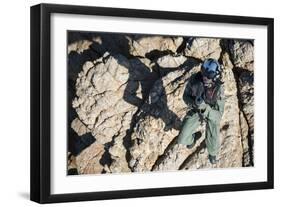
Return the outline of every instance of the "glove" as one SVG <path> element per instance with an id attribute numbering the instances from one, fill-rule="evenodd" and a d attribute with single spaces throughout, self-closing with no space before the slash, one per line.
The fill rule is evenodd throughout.
<path id="1" fill-rule="evenodd" d="M 203 99 L 202 97 L 196 97 L 195 102 L 195 106 L 196 104 L 197 109 L 203 110 L 206 109 L 207 105 Z"/>
<path id="2" fill-rule="evenodd" d="M 201 96 L 197 96 L 195 99 L 195 103 L 198 107 L 202 102 L 204 102 L 203 98 Z"/>
<path id="3" fill-rule="evenodd" d="M 208 117 L 209 111 L 210 113 L 211 107 L 210 106 L 206 104 L 206 107 L 204 113 L 203 112 L 204 117 Z"/>

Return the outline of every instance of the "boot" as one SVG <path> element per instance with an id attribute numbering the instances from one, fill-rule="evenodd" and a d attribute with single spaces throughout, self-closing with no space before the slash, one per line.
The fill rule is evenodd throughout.
<path id="1" fill-rule="evenodd" d="M 216 156 L 210 155 L 209 156 L 209 160 L 211 164 L 216 164 L 217 163 Z"/>
<path id="2" fill-rule="evenodd" d="M 192 144 L 188 145 L 185 146 L 189 149 L 192 149 L 193 148 L 195 144 L 195 139 Z"/>
<path id="3" fill-rule="evenodd" d="M 192 133 L 193 140 L 194 140 L 192 144 L 188 145 L 185 146 L 189 149 L 193 148 L 196 142 L 202 135 L 200 131 L 198 132 L 197 132 L 193 134 Z"/>

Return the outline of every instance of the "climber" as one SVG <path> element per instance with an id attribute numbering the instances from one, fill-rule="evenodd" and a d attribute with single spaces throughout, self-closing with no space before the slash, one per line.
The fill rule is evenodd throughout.
<path id="1" fill-rule="evenodd" d="M 191 109 L 185 117 L 183 121 L 183 126 L 179 134 L 178 138 L 177 143 L 185 145 L 190 149 L 194 146 L 197 139 L 195 132 L 200 125 L 206 122 L 206 135 L 205 139 L 206 145 L 209 155 L 209 159 L 210 163 L 215 164 L 217 161 L 217 156 L 220 146 L 219 136 L 220 128 L 220 122 L 223 114 L 224 108 L 224 94 L 223 83 L 221 80 L 221 67 L 217 60 L 213 59 L 206 59 L 203 63 L 201 67 L 201 72 L 196 73 L 192 76 L 187 84 L 183 97 Z"/>

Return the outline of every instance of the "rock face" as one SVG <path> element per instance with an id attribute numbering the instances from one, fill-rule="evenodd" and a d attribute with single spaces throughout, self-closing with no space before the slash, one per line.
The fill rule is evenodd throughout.
<path id="1" fill-rule="evenodd" d="M 240 109 L 240 123 L 243 127 L 241 132 L 242 136 L 243 152 L 243 166 L 252 166 L 254 158 L 254 44 L 253 40 L 230 40 L 228 46 L 228 50 L 234 66 L 233 70 L 236 76 L 236 80 L 238 88 L 238 94 Z"/>
<path id="2" fill-rule="evenodd" d="M 234 40 L 229 44 L 229 48 L 235 67 L 242 68 L 252 71 L 254 70 L 254 50 L 253 41 L 247 40 L 249 41 L 243 40 Z"/>
<path id="3" fill-rule="evenodd" d="M 79 119 L 85 125 L 81 127 L 75 127 L 77 119 L 72 122 L 72 127 L 78 135 L 82 135 L 82 132 L 90 131 L 96 142 L 106 145 L 111 145 L 108 149 L 110 154 L 115 166 L 111 171 L 113 172 L 118 169 L 118 171 L 129 171 L 126 161 L 126 150 L 123 144 L 123 139 L 126 135 L 126 131 L 130 129 L 130 125 L 134 114 L 143 101 L 144 96 L 152 83 L 157 77 L 155 72 L 149 67 L 150 61 L 146 59 L 133 59 L 129 60 L 120 54 L 115 56 L 105 56 L 93 62 L 86 62 L 83 66 L 83 70 L 78 74 L 78 78 L 76 84 L 76 97 L 73 101 L 72 106 L 76 111 Z M 80 165 L 78 159 L 76 164 Z M 84 162 L 85 160 L 81 158 Z"/>
<path id="4" fill-rule="evenodd" d="M 165 68 L 177 68 L 182 65 L 186 60 L 187 62 L 187 58 L 184 56 L 183 55 L 179 56 L 166 55 L 157 59 L 157 63 L 160 67 Z"/>
<path id="5" fill-rule="evenodd" d="M 222 50 L 220 46 L 220 39 L 204 38 L 188 38 L 187 42 L 187 46 L 185 49 L 184 54 L 187 56 L 189 56 L 203 60 L 207 59 L 205 58 L 210 58 L 219 59 L 220 55 L 220 54 Z"/>
<path id="6" fill-rule="evenodd" d="M 151 170 L 158 157 L 163 154 L 165 150 L 173 139 L 178 135 L 181 121 L 188 109 L 182 98 L 187 81 L 191 73 L 187 73 L 186 70 L 180 70 L 170 73 L 155 83 L 150 93 L 146 103 L 142 106 L 138 116 L 137 124 L 131 137 L 133 144 L 130 150 L 131 158 L 130 163 L 129 163 L 133 171 L 146 171 Z M 200 67 L 197 67 L 192 70 L 198 71 Z"/>
<path id="7" fill-rule="evenodd" d="M 249 150 L 244 150 L 244 162 L 245 166 L 249 166 L 253 165 L 254 155 L 254 101 L 254 76 L 253 72 L 249 71 L 243 71 L 240 75 L 238 81 L 238 85 L 239 91 L 238 93 L 240 98 L 241 112 L 242 114 L 240 115 L 244 117 L 244 124 L 246 128 L 247 126 L 247 132 L 245 129 L 244 136 L 244 141 L 245 149 L 249 148 L 247 149 Z"/>
<path id="8" fill-rule="evenodd" d="M 83 53 L 83 51 L 88 50 L 92 44 L 92 42 L 88 40 L 82 40 L 78 41 L 68 45 L 68 54 L 72 52 L 73 51 L 77 52 L 79 54 Z"/>
<path id="9" fill-rule="evenodd" d="M 95 142 L 79 154 L 76 158 L 76 164 L 78 164 L 77 170 L 79 174 L 87 174 L 102 173 L 103 169 L 104 171 L 104 166 L 100 164 L 100 161 L 105 150 L 103 145 L 97 142 Z"/>
<path id="10" fill-rule="evenodd" d="M 222 65 L 224 66 L 224 70 L 222 75 L 224 84 L 226 101 L 225 106 L 225 111 L 221 123 L 221 135 L 220 133 L 221 148 L 220 152 L 218 156 L 219 162 L 215 165 L 211 165 L 208 159 L 208 153 L 205 147 L 205 143 L 203 142 L 205 134 L 204 132 L 205 126 L 201 126 L 198 130 L 202 135 L 200 139 L 196 142 L 196 146 L 190 150 L 179 145 L 175 144 L 167 151 L 166 155 L 162 156 L 161 162 L 157 166 L 154 170 L 166 170 L 189 169 L 207 168 L 216 167 L 224 168 L 227 167 L 238 167 L 242 166 L 242 155 L 243 157 L 241 138 L 241 133 L 239 121 L 239 112 L 237 94 L 237 88 L 232 69 L 233 67 L 229 59 L 227 54 L 222 54 Z"/>
<path id="11" fill-rule="evenodd" d="M 175 37 L 155 36 L 147 36 L 135 35 L 129 43 L 129 50 L 131 55 L 135 56 L 146 57 L 149 55 L 151 55 L 156 52 L 171 52 L 175 53 L 180 45 L 181 45 L 183 41 L 183 37 Z"/>
<path id="12" fill-rule="evenodd" d="M 69 146 L 68 158 L 68 169 L 71 175 L 74 169 L 80 174 L 136 172 L 209 168 L 219 168 L 249 166 L 253 166 L 254 114 L 253 61 L 250 57 L 253 53 L 253 46 L 251 42 L 236 40 L 223 40 L 227 47 L 221 47 L 221 39 L 203 38 L 190 38 L 163 36 L 132 35 L 72 32 L 69 36 L 68 55 L 68 66 L 70 83 L 75 83 L 69 86 L 69 114 L 69 143 L 74 146 L 75 151 Z M 201 125 L 196 132 L 201 135 L 192 150 L 176 143 L 176 139 L 181 129 L 183 119 L 190 109 L 183 99 L 187 84 L 191 76 L 200 71 L 202 61 L 210 57 L 219 60 L 223 66 L 222 79 L 224 83 L 226 101 L 224 114 L 221 123 L 220 137 L 221 145 L 218 164 L 214 165 L 210 164 L 204 140 L 205 134 L 205 124 Z"/>

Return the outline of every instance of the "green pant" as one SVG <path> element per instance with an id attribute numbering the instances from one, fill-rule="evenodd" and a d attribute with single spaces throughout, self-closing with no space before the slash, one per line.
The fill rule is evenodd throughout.
<path id="1" fill-rule="evenodd" d="M 209 154 L 214 156 L 218 153 L 220 146 L 219 138 L 220 126 L 221 114 L 217 111 L 216 111 L 209 108 L 204 112 L 203 116 L 206 121 L 206 136 L 205 140 L 206 144 Z M 183 125 L 182 129 L 178 137 L 178 143 L 180 144 L 187 145 L 191 145 L 194 141 L 194 137 L 192 136 L 196 131 L 200 124 L 201 123 L 199 113 L 195 112 L 194 114 L 188 115 L 184 118 Z"/>

